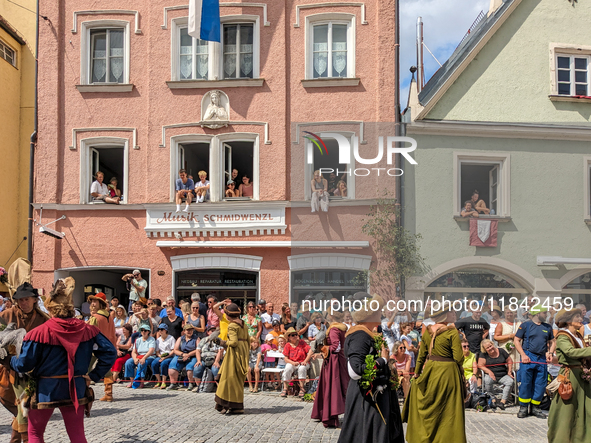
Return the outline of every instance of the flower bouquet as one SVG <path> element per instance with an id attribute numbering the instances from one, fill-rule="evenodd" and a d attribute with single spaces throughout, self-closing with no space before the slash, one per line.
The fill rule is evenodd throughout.
<path id="1" fill-rule="evenodd" d="M 7 272 L 4 267 L 0 267 L 0 283 L 4 283 L 4 284 L 8 282 L 8 277 Z"/>
<path id="2" fill-rule="evenodd" d="M 510 341 L 505 344 L 505 349 L 510 353 L 515 349 L 515 345 L 514 343 Z"/>

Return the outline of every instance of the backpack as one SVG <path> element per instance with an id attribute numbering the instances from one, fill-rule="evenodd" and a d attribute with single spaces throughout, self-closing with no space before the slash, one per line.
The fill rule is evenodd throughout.
<path id="1" fill-rule="evenodd" d="M 206 367 L 203 374 L 201 383 L 199 388 L 199 392 L 212 393 L 216 391 L 216 383 L 214 383 L 214 379 L 213 374 L 210 368 Z"/>

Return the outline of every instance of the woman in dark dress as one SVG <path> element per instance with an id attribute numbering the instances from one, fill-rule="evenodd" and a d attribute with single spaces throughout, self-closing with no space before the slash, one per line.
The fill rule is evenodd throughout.
<path id="1" fill-rule="evenodd" d="M 330 325 L 326 335 L 326 342 L 328 346 L 328 356 L 324 358 L 324 362 L 319 379 L 317 391 L 315 397 L 311 418 L 322 421 L 325 427 L 338 427 L 339 423 L 338 416 L 345 412 L 345 400 L 348 384 L 350 380 L 347 368 L 347 361 L 345 357 L 343 348 L 347 326 L 342 322 L 344 314 L 340 312 L 333 312 L 332 318 L 333 322 Z"/>
<path id="2" fill-rule="evenodd" d="M 396 390 L 390 388 L 390 369 L 388 365 L 388 347 L 382 347 L 382 352 L 378 353 L 374 339 L 376 335 L 370 331 L 380 325 L 381 310 L 384 305 L 384 300 L 375 294 L 367 304 L 368 310 L 361 310 L 353 312 L 353 318 L 357 325 L 350 328 L 346 333 L 345 346 L 345 355 L 348 361 L 347 367 L 351 379 L 348 385 L 345 408 L 345 413 L 341 432 L 338 443 L 404 443 L 404 436 L 399 405 Z M 375 359 L 377 374 L 369 389 L 363 388 L 360 383 L 366 368 L 365 357 L 371 354 Z M 364 296 L 370 298 L 369 294 L 357 293 L 354 299 L 359 299 Z"/>

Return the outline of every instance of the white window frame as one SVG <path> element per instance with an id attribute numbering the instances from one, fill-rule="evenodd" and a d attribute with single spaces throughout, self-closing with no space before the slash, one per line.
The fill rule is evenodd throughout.
<path id="1" fill-rule="evenodd" d="M 252 201 L 258 201 L 260 198 L 260 172 L 259 168 L 260 154 L 260 138 L 258 133 L 229 133 L 216 136 L 218 151 L 218 166 L 216 170 L 218 175 L 215 179 L 216 184 L 213 188 L 212 196 L 215 191 L 217 201 L 225 199 L 224 188 L 220 189 L 219 188 L 221 182 L 219 174 L 224 174 L 224 165 L 223 161 L 224 149 L 224 144 L 235 142 L 253 142 L 253 176 L 251 177 L 253 185 L 253 194 Z M 241 177 L 239 182 L 236 187 L 237 189 L 241 183 Z"/>
<path id="2" fill-rule="evenodd" d="M 460 217 L 461 207 L 464 203 L 461 199 L 461 168 L 462 164 L 473 165 L 477 164 L 488 165 L 499 165 L 497 192 L 498 203 L 496 215 L 491 217 L 510 217 L 510 154 L 499 152 L 484 153 L 480 152 L 453 152 L 453 216 Z"/>
<path id="3" fill-rule="evenodd" d="M 0 58 L 4 59 L 7 62 L 14 67 L 17 68 L 17 50 L 5 41 L 1 39 L 0 40 Z M 11 51 L 12 53 L 12 63 L 8 60 L 7 60 L 5 55 L 7 50 Z"/>
<path id="4" fill-rule="evenodd" d="M 123 182 L 123 186 L 121 190 L 121 203 L 128 204 L 129 170 L 129 139 L 117 137 L 93 137 L 80 140 L 80 204 L 87 204 L 91 202 L 90 193 L 90 188 L 92 181 L 92 171 L 90 167 L 90 163 L 92 154 L 92 149 L 97 148 L 123 148 L 123 169 L 124 173 Z"/>
<path id="5" fill-rule="evenodd" d="M 562 97 L 564 98 L 573 97 L 574 94 L 568 95 L 558 95 L 558 79 L 557 58 L 560 56 L 569 57 L 586 58 L 588 59 L 587 72 L 587 89 L 588 96 L 591 96 L 591 46 L 557 43 L 550 43 L 550 60 L 551 96 Z M 571 89 L 574 84 L 574 78 L 571 84 Z M 574 72 L 573 68 L 570 72 Z"/>
<path id="6" fill-rule="evenodd" d="M 583 193 L 583 209 L 584 219 L 591 222 L 591 156 L 583 156 L 583 168 L 584 166 L 583 175 L 584 180 Z"/>
<path id="7" fill-rule="evenodd" d="M 356 162 L 354 154 L 354 145 L 352 141 L 352 137 L 357 134 L 353 132 L 343 131 L 329 131 L 331 132 L 335 132 L 344 136 L 350 141 L 350 156 L 351 162 L 346 169 L 351 171 L 351 175 L 347 175 L 347 189 L 348 193 L 347 197 L 340 199 L 347 200 L 355 199 L 355 176 L 354 171 L 356 167 Z M 307 159 L 309 151 L 316 148 L 310 140 L 306 140 L 305 146 L 304 165 L 304 194 L 306 202 L 311 200 L 311 182 L 313 178 L 313 174 L 315 169 L 313 164 L 308 164 Z"/>
<path id="8" fill-rule="evenodd" d="M 93 21 L 86 21 L 81 23 L 81 44 L 80 42 L 81 60 L 80 85 L 121 85 L 130 83 L 130 22 L 122 20 L 95 20 Z M 100 29 L 122 29 L 124 32 L 124 78 L 123 83 L 111 83 L 105 82 L 96 84 L 91 82 L 91 65 L 92 61 L 91 46 L 91 30 L 98 30 Z"/>
<path id="9" fill-rule="evenodd" d="M 323 80 L 345 78 L 355 78 L 355 52 L 356 46 L 355 15 L 347 13 L 319 13 L 306 16 L 305 23 L 305 78 L 311 80 Z M 313 30 L 314 26 L 328 23 L 339 24 L 343 24 L 347 25 L 347 77 L 333 77 L 331 76 L 318 78 L 314 78 L 313 73 Z M 332 63 L 328 67 L 332 73 Z"/>
<path id="10" fill-rule="evenodd" d="M 178 177 L 179 152 L 182 144 L 193 143 L 208 143 L 210 147 L 209 166 L 207 179 L 210 181 L 210 202 L 216 202 L 224 200 L 221 176 L 224 174 L 223 151 L 223 145 L 227 143 L 236 142 L 253 142 L 253 195 L 252 200 L 260 200 L 260 175 L 259 171 L 260 151 L 260 139 L 259 134 L 253 133 L 228 133 L 214 136 L 199 134 L 188 134 L 175 136 L 171 137 L 171 149 L 170 172 L 171 176 L 170 191 L 170 200 L 174 201 L 176 193 L 175 190 L 175 182 Z"/>
<path id="11" fill-rule="evenodd" d="M 180 31 L 184 28 L 188 28 L 188 17 L 180 17 L 172 20 L 171 29 L 171 77 L 172 81 L 206 81 L 206 79 L 181 79 L 180 74 Z M 217 74 L 218 54 L 219 50 L 215 47 L 220 45 L 216 42 L 209 42 L 208 47 L 208 80 L 217 80 Z"/>
<path id="12" fill-rule="evenodd" d="M 223 64 L 223 31 L 224 25 L 241 24 L 253 24 L 253 79 L 260 78 L 260 16 L 256 15 L 230 15 L 221 17 L 221 25 L 220 30 L 221 38 L 221 42 L 217 45 L 218 49 L 218 64 L 216 72 L 219 80 L 243 80 L 248 78 L 237 77 L 239 78 L 225 78 Z"/>
<path id="13" fill-rule="evenodd" d="M 211 202 L 213 200 L 213 194 L 212 190 L 213 182 L 211 178 L 211 172 L 213 169 L 215 163 L 214 159 L 215 155 L 215 145 L 214 141 L 215 137 L 209 135 L 197 134 L 185 134 L 171 137 L 171 148 L 170 153 L 171 157 L 170 166 L 170 200 L 174 203 L 176 195 L 175 183 L 178 176 L 180 156 L 179 153 L 182 145 L 192 143 L 201 143 L 209 145 L 209 156 L 208 175 L 207 180 L 211 182 L 210 189 Z M 194 181 L 198 181 L 199 177 L 194 177 Z"/>

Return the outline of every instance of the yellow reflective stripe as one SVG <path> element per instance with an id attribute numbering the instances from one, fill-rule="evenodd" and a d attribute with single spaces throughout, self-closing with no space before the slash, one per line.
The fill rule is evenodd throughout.
<path id="1" fill-rule="evenodd" d="M 519 397 L 520 398 L 518 398 L 520 402 L 525 403 L 529 403 L 533 401 L 530 399 L 523 399 Z M 539 405 L 539 402 L 538 403 Z"/>
<path id="2" fill-rule="evenodd" d="M 531 400 L 531 403 L 535 405 L 539 405 L 541 402 L 542 401 Z"/>

